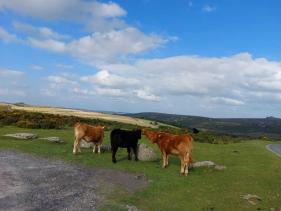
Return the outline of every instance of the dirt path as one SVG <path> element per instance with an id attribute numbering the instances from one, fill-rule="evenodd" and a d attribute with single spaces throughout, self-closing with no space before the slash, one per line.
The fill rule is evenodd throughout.
<path id="1" fill-rule="evenodd" d="M 270 144 L 266 146 L 267 149 L 271 151 L 277 155 L 281 157 L 281 144 Z"/>
<path id="2" fill-rule="evenodd" d="M 33 155 L 12 151 L 0 150 L 0 210 L 88 210 L 96 210 L 98 206 L 102 204 L 107 194 L 112 194 L 116 188 L 122 187 L 129 192 L 133 192 L 145 187 L 147 183 L 144 177 L 136 179 L 136 175 L 123 171 L 106 169 L 92 168 L 87 168 L 79 165 L 71 164 L 62 161 L 45 159 Z"/>

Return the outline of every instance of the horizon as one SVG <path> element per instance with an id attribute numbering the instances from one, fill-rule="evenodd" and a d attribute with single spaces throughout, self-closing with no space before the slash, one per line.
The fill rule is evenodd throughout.
<path id="1" fill-rule="evenodd" d="M 144 112 L 142 111 L 134 113 L 130 112 L 111 111 L 105 110 L 97 110 L 87 109 L 75 107 L 66 107 L 42 105 L 36 105 L 30 104 L 23 102 L 17 102 L 13 103 L 9 102 L 1 102 L 0 100 L 0 105 L 1 103 L 6 104 L 10 104 L 14 105 L 19 104 L 23 104 L 28 106 L 43 107 L 58 108 L 67 109 L 71 109 L 75 110 L 92 112 L 114 114 L 112 115 L 133 114 L 150 113 L 154 113 L 170 115 L 186 116 L 197 117 L 207 118 L 214 119 L 265 119 L 270 118 L 281 119 L 281 118 L 273 116 L 257 117 L 248 117 L 250 118 L 244 117 L 221 117 L 203 116 L 194 115 L 175 113 L 166 113 L 155 111 L 148 111 Z"/>
<path id="2" fill-rule="evenodd" d="M 186 1 L 180 0 L 170 3 L 166 1 L 154 0 L 127 1 L 123 0 L 106 1 L 64 0 L 47 2 L 42 0 L 35 1 L 27 0 L 23 6 L 20 0 L 0 1 L 0 93 L 0 101 L 15 103 L 22 102 L 33 105 L 45 105 L 55 107 L 66 107 L 97 111 L 106 111 L 126 113 L 154 112 L 170 114 L 198 116 L 212 118 L 261 118 L 272 117 L 281 118 L 281 30 L 280 26 L 281 14 L 279 10 L 281 2 L 276 0 L 246 1 L 217 1 L 195 0 Z"/>

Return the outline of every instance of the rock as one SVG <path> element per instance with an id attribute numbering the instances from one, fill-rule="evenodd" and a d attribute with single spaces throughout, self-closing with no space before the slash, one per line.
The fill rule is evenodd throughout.
<path id="1" fill-rule="evenodd" d="M 85 148 L 93 148 L 93 146 L 94 146 L 92 142 L 86 142 L 86 141 L 82 139 L 80 143 L 80 147 Z"/>
<path id="2" fill-rule="evenodd" d="M 136 175 L 134 176 L 136 180 L 137 178 L 137 180 L 145 178 L 145 175 L 143 174 L 139 174 L 141 175 Z"/>
<path id="3" fill-rule="evenodd" d="M 127 205 L 125 206 L 128 211 L 138 211 L 137 207 L 136 207 L 132 205 Z"/>
<path id="4" fill-rule="evenodd" d="M 36 139 L 38 136 L 36 134 L 28 133 L 16 133 L 12 134 L 7 134 L 3 136 L 12 137 L 18 139 L 28 140 L 32 139 Z"/>
<path id="5" fill-rule="evenodd" d="M 53 143 L 65 143 L 58 137 L 47 137 L 45 138 L 41 138 L 39 139 L 47 140 Z"/>
<path id="6" fill-rule="evenodd" d="M 215 165 L 214 169 L 218 170 L 222 170 L 226 169 L 226 167 L 222 165 Z"/>
<path id="7" fill-rule="evenodd" d="M 245 194 L 247 195 L 241 195 L 240 197 L 243 199 L 247 200 L 250 204 L 255 205 L 260 201 L 262 200 L 259 196 L 250 194 Z"/>
<path id="8" fill-rule="evenodd" d="M 190 165 L 191 168 L 197 168 L 202 167 L 213 168 L 217 170 L 222 170 L 226 169 L 226 167 L 222 165 L 215 164 L 214 162 L 210 161 L 197 161 L 199 162 L 195 162 Z"/>
<path id="9" fill-rule="evenodd" d="M 198 162 L 192 163 L 191 167 L 195 168 L 202 167 L 215 167 L 216 164 L 214 162 L 210 161 L 200 161 Z"/>
<path id="10" fill-rule="evenodd" d="M 150 147 L 145 144 L 139 144 L 138 149 L 138 159 L 142 161 L 153 161 L 158 159 L 158 157 L 154 150 Z"/>
<path id="11" fill-rule="evenodd" d="M 101 151 L 104 152 L 111 152 L 111 145 L 107 144 L 108 145 L 102 145 L 101 147 Z"/>

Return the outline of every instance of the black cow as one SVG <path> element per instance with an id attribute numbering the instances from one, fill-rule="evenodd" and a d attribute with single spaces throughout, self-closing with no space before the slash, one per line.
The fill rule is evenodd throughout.
<path id="1" fill-rule="evenodd" d="M 110 135 L 111 140 L 112 160 L 113 163 L 116 163 L 116 153 L 118 149 L 118 147 L 125 148 L 127 148 L 128 156 L 128 160 L 131 160 L 131 149 L 132 147 L 135 156 L 135 160 L 138 161 L 137 153 L 138 141 L 140 138 L 141 140 L 141 130 L 133 130 L 133 131 L 118 129 L 114 129 L 111 133 L 111 137 Z"/>

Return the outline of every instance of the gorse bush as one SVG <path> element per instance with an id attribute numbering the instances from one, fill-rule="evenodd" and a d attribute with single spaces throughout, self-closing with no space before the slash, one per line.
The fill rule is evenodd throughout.
<path id="1" fill-rule="evenodd" d="M 73 127 L 76 122 L 81 122 L 93 125 L 102 125 L 106 126 L 106 130 L 111 130 L 115 128 L 119 128 L 132 129 L 137 128 L 137 126 L 116 122 L 112 122 L 98 119 L 83 118 L 72 116 L 66 116 L 51 114 L 42 113 L 34 112 L 29 112 L 17 110 L 8 111 L 3 109 L 0 113 L 0 125 L 12 125 L 24 128 L 30 128 L 37 129 L 35 128 L 48 129 L 62 129 L 66 127 Z"/>

